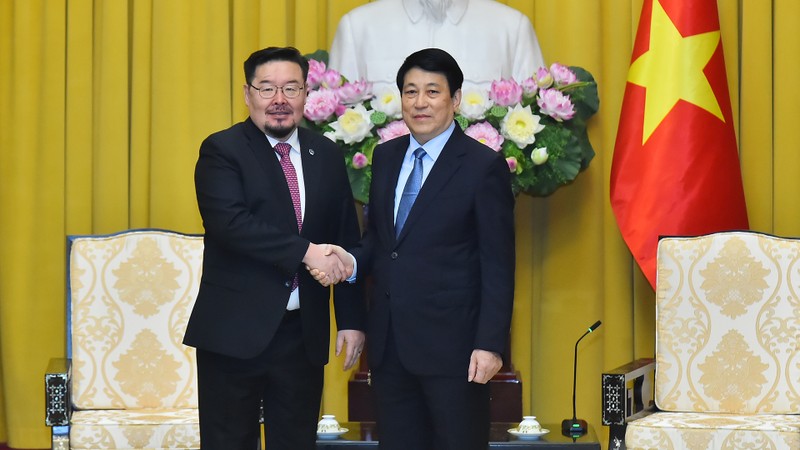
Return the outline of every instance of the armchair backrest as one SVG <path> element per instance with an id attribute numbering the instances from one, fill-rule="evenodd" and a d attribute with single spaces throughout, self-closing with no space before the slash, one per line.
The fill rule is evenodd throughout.
<path id="1" fill-rule="evenodd" d="M 197 294 L 202 268 L 203 237 L 159 230 L 132 230 L 112 235 L 98 236 L 69 236 L 68 241 L 68 302 L 68 356 L 72 358 L 72 400 L 75 407 L 81 409 L 181 408 L 197 407 L 196 369 L 194 349 L 182 345 L 182 337 Z"/>
<path id="2" fill-rule="evenodd" d="M 655 402 L 661 410 L 691 412 L 719 412 L 745 414 L 800 414 L 800 240 L 773 236 L 754 232 L 736 231 L 696 237 L 664 237 L 658 243 L 656 302 L 656 355 Z"/>

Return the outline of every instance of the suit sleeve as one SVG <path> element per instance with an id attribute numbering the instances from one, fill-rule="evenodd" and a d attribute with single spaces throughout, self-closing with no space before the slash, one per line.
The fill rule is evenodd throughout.
<path id="1" fill-rule="evenodd" d="M 344 165 L 344 158 L 341 157 L 331 170 L 337 181 L 336 186 L 339 193 L 339 212 L 338 223 L 339 237 L 334 243 L 346 249 L 356 245 L 360 238 L 360 230 L 352 192 Z M 365 330 L 366 303 L 365 305 L 363 284 L 358 280 L 354 283 L 343 282 L 334 286 L 334 305 L 337 330 L 353 329 Z"/>
<path id="2" fill-rule="evenodd" d="M 357 80 L 359 76 L 358 60 L 360 56 L 356 48 L 350 14 L 346 14 L 341 18 L 334 37 L 329 54 L 330 58 L 329 67 L 338 71 L 349 80 Z"/>
<path id="3" fill-rule="evenodd" d="M 481 306 L 474 348 L 497 352 L 507 358 L 506 351 L 510 328 L 513 305 L 515 273 L 514 200 L 508 166 L 499 155 L 488 167 L 478 187 L 475 201 L 477 230 L 481 269 Z"/>
<path id="4" fill-rule="evenodd" d="M 362 281 L 370 275 L 378 238 L 377 225 L 378 221 L 377 214 L 377 208 L 373 205 L 380 205 L 382 196 L 379 191 L 384 189 L 384 183 L 388 182 L 389 178 L 384 169 L 385 168 L 386 154 L 389 150 L 385 147 L 389 144 L 382 144 L 373 150 L 372 175 L 372 180 L 370 184 L 369 196 L 371 207 L 368 207 L 365 216 L 366 225 L 364 233 L 357 245 L 352 247 L 347 247 L 348 251 L 356 258 L 358 266 L 357 280 Z"/>

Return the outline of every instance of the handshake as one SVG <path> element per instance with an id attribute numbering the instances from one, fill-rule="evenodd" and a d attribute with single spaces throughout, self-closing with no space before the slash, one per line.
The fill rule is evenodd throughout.
<path id="1" fill-rule="evenodd" d="M 353 275 L 355 259 L 351 255 L 340 246 L 332 244 L 317 244 L 311 243 L 302 261 L 313 278 L 318 281 L 321 285 L 326 287 L 346 280 Z"/>

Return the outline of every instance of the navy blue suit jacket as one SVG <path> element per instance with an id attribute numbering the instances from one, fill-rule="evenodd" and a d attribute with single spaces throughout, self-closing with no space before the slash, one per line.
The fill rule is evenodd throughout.
<path id="1" fill-rule="evenodd" d="M 457 126 L 425 181 L 399 237 L 395 238 L 393 213 L 395 189 L 403 159 L 409 144 L 409 136 L 397 138 L 375 148 L 372 164 L 372 180 L 366 233 L 359 245 L 351 250 L 358 263 L 358 278 L 372 274 L 372 291 L 368 310 L 367 343 L 370 367 L 379 367 L 383 356 L 390 321 L 401 361 L 409 371 L 422 375 L 466 376 L 470 355 L 475 348 L 502 353 L 506 351 L 513 305 L 515 256 L 514 224 L 513 209 L 515 200 L 511 189 L 509 169 L 503 156 L 466 135 Z"/>

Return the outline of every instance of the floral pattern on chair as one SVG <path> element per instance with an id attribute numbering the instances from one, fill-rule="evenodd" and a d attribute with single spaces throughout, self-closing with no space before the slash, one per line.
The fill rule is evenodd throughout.
<path id="1" fill-rule="evenodd" d="M 134 449 L 199 448 L 195 350 L 182 344 L 182 337 L 197 294 L 202 267 L 203 237 L 158 230 L 133 230 L 113 235 L 72 237 L 69 254 L 68 289 L 69 336 L 71 365 L 70 403 L 73 409 L 69 423 L 69 449 Z"/>
<path id="2" fill-rule="evenodd" d="M 656 298 L 656 354 L 655 403 L 661 411 L 629 423 L 625 437 L 626 449 L 800 449 L 800 293 L 800 240 L 783 238 L 753 232 L 735 231 L 696 237 L 668 237 L 659 241 Z"/>

